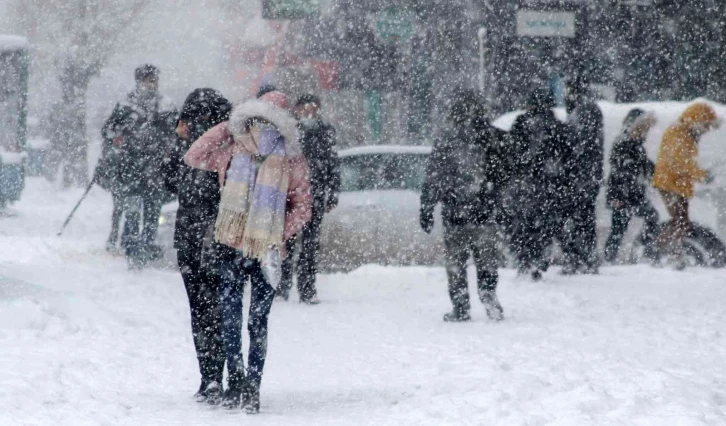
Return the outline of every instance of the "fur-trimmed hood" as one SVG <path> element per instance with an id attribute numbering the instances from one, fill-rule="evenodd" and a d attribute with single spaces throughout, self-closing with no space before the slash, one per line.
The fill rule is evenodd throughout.
<path id="1" fill-rule="evenodd" d="M 297 121 L 287 111 L 262 100 L 255 99 L 248 101 L 233 108 L 227 126 L 227 131 L 231 134 L 233 138 L 238 139 L 245 133 L 245 124 L 248 119 L 255 117 L 263 118 L 275 125 L 280 133 L 285 139 L 286 152 L 290 156 L 296 156 L 302 154 L 298 141 Z"/>

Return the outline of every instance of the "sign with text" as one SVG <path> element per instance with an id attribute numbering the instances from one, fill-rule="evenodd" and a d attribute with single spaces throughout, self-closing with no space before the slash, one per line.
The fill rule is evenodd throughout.
<path id="1" fill-rule="evenodd" d="M 575 25 L 575 13 L 571 12 L 555 11 L 518 10 L 517 15 L 517 35 L 523 37 L 575 37 L 576 32 Z"/>

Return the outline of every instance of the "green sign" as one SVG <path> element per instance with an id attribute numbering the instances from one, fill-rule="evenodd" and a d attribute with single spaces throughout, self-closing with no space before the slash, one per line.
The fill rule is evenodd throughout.
<path id="1" fill-rule="evenodd" d="M 406 10 L 394 7 L 386 8 L 378 14 L 377 25 L 378 34 L 381 38 L 388 39 L 395 37 L 402 39 L 407 39 L 411 34 L 413 30 L 413 14 Z"/>
<path id="2" fill-rule="evenodd" d="M 285 20 L 302 19 L 308 16 L 313 15 L 318 13 L 320 7 L 319 0 L 262 0 L 262 15 L 263 19 L 278 20 Z"/>

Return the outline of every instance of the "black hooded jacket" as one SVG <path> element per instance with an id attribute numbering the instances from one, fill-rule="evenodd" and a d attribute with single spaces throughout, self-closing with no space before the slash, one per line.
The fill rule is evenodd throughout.
<path id="1" fill-rule="evenodd" d="M 147 197 L 163 197 L 163 176 L 162 167 L 168 159 L 168 154 L 175 141 L 174 130 L 178 113 L 173 104 L 156 92 L 146 91 L 138 88 L 127 95 L 126 101 L 118 103 L 102 128 L 103 143 L 102 154 L 97 170 L 98 183 L 107 190 L 122 195 L 139 195 Z M 115 146 L 113 141 L 117 137 L 122 137 L 122 143 Z"/>
<path id="2" fill-rule="evenodd" d="M 643 145 L 644 141 L 629 137 L 623 134 L 616 143 L 610 155 L 610 175 L 608 180 L 607 197 L 608 204 L 618 200 L 626 207 L 639 206 L 646 198 L 646 190 L 648 183 L 652 177 L 655 167 L 653 162 L 648 158 Z"/>
<path id="3" fill-rule="evenodd" d="M 166 189 L 177 195 L 179 205 L 177 215 L 174 241 L 177 248 L 189 240 L 196 242 L 201 241 L 210 224 L 216 218 L 220 196 L 217 173 L 192 168 L 183 163 L 183 156 L 195 140 L 209 129 L 228 119 L 232 108 L 231 103 L 216 90 L 204 88 L 193 91 L 185 100 L 180 119 L 189 125 L 189 140 L 180 139 L 164 171 Z"/>
<path id="4" fill-rule="evenodd" d="M 316 199 L 337 198 L 340 186 L 339 158 L 335 150 L 336 140 L 336 132 L 334 127 L 319 119 L 309 125 L 304 125 L 301 121 L 299 126 L 300 144 L 310 170 L 311 191 Z"/>
<path id="5" fill-rule="evenodd" d="M 496 219 L 504 185 L 509 179 L 509 167 L 506 132 L 492 126 L 475 111 L 473 116 L 464 120 L 453 120 L 452 127 L 447 136 L 439 140 L 434 146 L 427 165 L 426 177 L 421 194 L 421 211 L 423 216 L 432 215 L 436 204 L 441 201 L 443 221 L 446 226 L 457 226 L 469 224 L 481 224 Z"/>

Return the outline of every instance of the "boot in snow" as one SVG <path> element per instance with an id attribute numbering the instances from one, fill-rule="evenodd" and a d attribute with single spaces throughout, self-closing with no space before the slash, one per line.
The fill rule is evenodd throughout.
<path id="1" fill-rule="evenodd" d="M 194 397 L 196 402 L 201 403 L 206 402 L 210 404 L 214 405 L 218 404 L 221 398 L 222 390 L 220 384 L 216 381 L 212 381 L 202 380 L 199 390 L 195 393 Z"/>
<path id="2" fill-rule="evenodd" d="M 238 389 L 228 388 L 224 393 L 222 399 L 221 405 L 225 408 L 230 409 L 234 409 L 240 406 L 241 395 L 241 391 Z"/>
<path id="3" fill-rule="evenodd" d="M 458 309 L 455 308 L 452 312 L 446 313 L 443 318 L 444 322 L 466 322 L 471 320 L 469 312 L 464 310 Z"/>
<path id="4" fill-rule="evenodd" d="M 484 304 L 488 317 L 493 320 L 498 321 L 503 320 L 503 309 L 500 304 L 496 295 L 495 291 L 491 290 L 486 290 L 488 291 L 483 291 L 480 295 L 481 302 Z"/>
<path id="5" fill-rule="evenodd" d="M 258 414 L 260 410 L 260 398 L 259 389 L 257 389 L 252 386 L 247 386 L 243 392 L 242 397 L 242 409 L 244 409 L 247 414 Z"/>
<path id="6" fill-rule="evenodd" d="M 542 277 L 542 272 L 539 270 L 535 270 L 531 273 L 531 277 L 534 282 L 538 282 L 542 280 L 543 276 Z"/>

